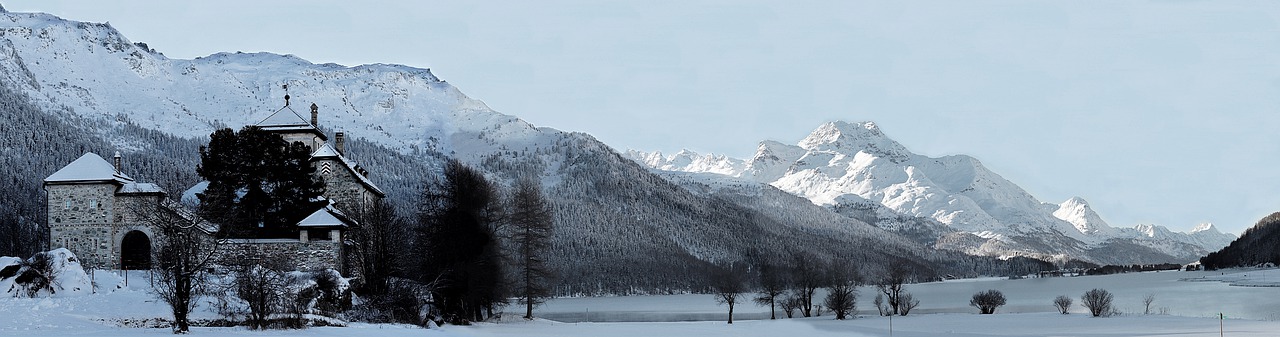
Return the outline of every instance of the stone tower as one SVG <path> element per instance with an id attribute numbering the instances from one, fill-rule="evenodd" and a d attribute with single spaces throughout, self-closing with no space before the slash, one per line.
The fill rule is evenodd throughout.
<path id="1" fill-rule="evenodd" d="M 117 152 L 113 165 L 94 153 L 87 153 L 55 172 L 43 181 L 47 197 L 48 226 L 50 230 L 51 248 L 67 248 L 77 254 L 84 266 L 102 269 L 149 269 L 154 231 L 134 214 L 148 205 L 156 205 L 166 194 L 155 184 L 136 182 L 119 170 L 120 157 Z"/>

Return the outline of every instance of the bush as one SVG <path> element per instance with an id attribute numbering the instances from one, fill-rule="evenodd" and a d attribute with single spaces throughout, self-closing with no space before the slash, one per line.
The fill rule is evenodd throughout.
<path id="1" fill-rule="evenodd" d="M 1094 317 L 1110 316 L 1115 313 L 1112 305 L 1113 295 L 1109 292 L 1105 290 L 1096 288 L 1084 293 L 1081 298 L 1082 300 L 1082 306 L 1086 307 Z"/>
<path id="2" fill-rule="evenodd" d="M 990 290 L 979 292 L 974 294 L 970 302 L 970 305 L 978 308 L 981 314 L 993 314 L 998 307 L 1006 304 L 1006 298 L 1000 291 L 992 289 Z"/>
<path id="3" fill-rule="evenodd" d="M 911 310 L 912 310 L 920 304 L 920 301 L 914 298 L 912 294 L 907 292 L 903 292 L 900 296 L 899 301 L 899 312 L 901 316 L 907 316 Z"/>
<path id="4" fill-rule="evenodd" d="M 55 260 L 52 253 L 46 252 L 38 252 L 30 258 L 22 263 L 23 269 L 14 281 L 26 290 L 19 294 L 29 297 L 37 297 L 41 290 L 47 291 L 51 294 L 56 292 L 55 287 L 57 280 L 60 271 L 55 267 Z"/>
<path id="5" fill-rule="evenodd" d="M 780 308 L 786 313 L 787 318 L 793 318 L 795 313 L 803 304 L 803 300 L 792 295 L 788 295 L 787 297 L 782 300 L 779 304 Z"/>
<path id="6" fill-rule="evenodd" d="M 873 304 L 877 309 L 880 316 L 888 316 L 892 315 L 891 309 L 887 305 L 884 300 L 884 296 L 880 294 L 877 294 L 873 301 Z"/>
<path id="7" fill-rule="evenodd" d="M 286 307 L 285 289 L 290 281 L 286 274 L 275 269 L 256 264 L 246 266 L 236 273 L 235 282 L 237 296 L 247 304 L 248 308 L 247 323 L 250 329 L 265 329 L 270 328 L 272 316 L 280 311 L 281 307 Z"/>
<path id="8" fill-rule="evenodd" d="M 1064 295 L 1060 295 L 1054 299 L 1054 304 L 1061 314 L 1069 314 L 1069 310 L 1073 302 L 1072 299 Z"/>
<path id="9" fill-rule="evenodd" d="M 351 294 L 349 286 L 340 274 L 336 270 L 330 269 L 325 269 L 311 273 L 312 280 L 315 284 L 315 289 L 318 293 L 316 299 L 315 309 L 325 316 L 332 317 L 336 317 L 339 312 L 351 309 Z"/>

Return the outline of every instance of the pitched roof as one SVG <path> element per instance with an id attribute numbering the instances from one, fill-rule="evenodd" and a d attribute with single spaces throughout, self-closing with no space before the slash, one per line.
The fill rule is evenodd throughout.
<path id="1" fill-rule="evenodd" d="M 346 227 L 353 222 L 342 213 L 331 205 L 329 205 L 317 210 L 307 217 L 300 221 L 297 225 L 299 227 Z"/>
<path id="2" fill-rule="evenodd" d="M 96 154 L 90 152 L 83 155 L 65 166 L 46 178 L 44 183 L 98 182 L 114 182 L 122 184 L 128 183 L 132 183 L 133 179 L 122 173 L 116 171 L 114 166 Z"/>
<path id="3" fill-rule="evenodd" d="M 301 126 L 311 126 L 308 120 L 304 118 L 291 108 L 290 106 L 286 105 L 275 112 L 260 122 L 255 125 L 262 127 Z"/>
<path id="4" fill-rule="evenodd" d="M 271 131 L 297 131 L 314 133 L 318 135 L 323 139 L 328 138 L 305 118 L 292 109 L 289 105 L 285 105 L 255 125 L 264 130 Z"/>
<path id="5" fill-rule="evenodd" d="M 353 162 L 341 154 L 328 143 L 324 143 L 316 150 L 311 154 L 311 160 L 329 159 L 338 161 L 341 164 L 364 185 L 372 191 L 380 196 L 385 196 L 385 193 L 363 174 L 356 170 L 357 165 Z"/>

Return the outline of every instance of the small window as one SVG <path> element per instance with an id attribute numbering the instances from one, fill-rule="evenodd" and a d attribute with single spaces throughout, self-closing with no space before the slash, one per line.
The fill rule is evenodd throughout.
<path id="1" fill-rule="evenodd" d="M 65 200 L 64 206 L 64 210 L 68 210 L 71 208 L 72 202 L 72 201 L 68 199 L 69 200 Z"/>
<path id="2" fill-rule="evenodd" d="M 330 230 L 308 230 L 308 236 L 310 240 L 321 241 L 326 241 L 331 240 L 330 234 Z"/>
<path id="3" fill-rule="evenodd" d="M 91 200 L 89 203 L 89 208 L 94 210 L 98 209 L 98 201 L 96 200 Z"/>

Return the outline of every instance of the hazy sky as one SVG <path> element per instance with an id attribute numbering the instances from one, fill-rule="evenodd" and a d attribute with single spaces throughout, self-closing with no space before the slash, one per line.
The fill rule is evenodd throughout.
<path id="1" fill-rule="evenodd" d="M 967 153 L 1043 201 L 1057 203 L 1073 196 L 1083 196 L 1113 227 L 1155 223 L 1181 231 L 1206 221 L 1236 234 L 1280 206 L 1280 1 L 761 1 L 527 1 L 495 2 L 461 1 L 6 1 L 1 2 L 10 11 L 44 11 L 75 21 L 109 22 L 134 42 L 145 42 L 169 57 L 187 59 L 222 51 L 264 51 L 295 55 L 316 63 L 394 63 L 426 68 L 492 108 L 542 126 L 589 133 L 617 149 L 713 152 L 749 158 L 761 139 L 794 143 L 825 121 L 874 121 L 889 135 L 917 153 L 933 156 Z"/>

